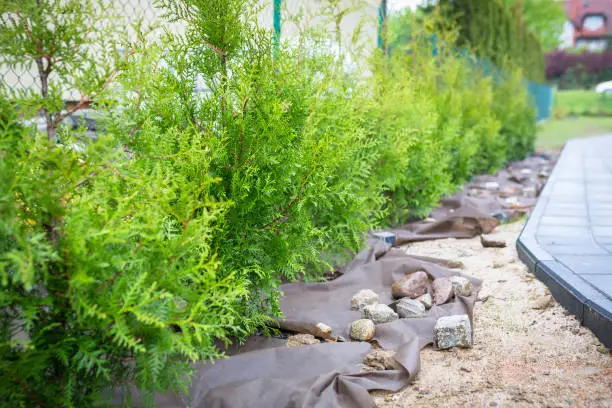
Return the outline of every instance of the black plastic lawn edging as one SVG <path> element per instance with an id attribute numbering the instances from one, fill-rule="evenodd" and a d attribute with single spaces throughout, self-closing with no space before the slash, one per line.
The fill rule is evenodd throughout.
<path id="1" fill-rule="evenodd" d="M 592 223 L 592 208 L 598 205 L 608 211 L 609 202 L 598 204 L 595 195 L 586 195 L 586 184 L 591 190 L 607 184 L 612 172 L 606 175 L 606 160 L 601 174 L 590 170 L 588 163 L 598 158 L 598 152 L 606 145 L 612 146 L 612 135 L 605 138 L 594 138 L 568 141 L 552 174 L 543 190 L 516 243 L 519 257 L 532 273 L 549 288 L 551 295 L 586 327 L 590 329 L 607 348 L 612 349 L 612 292 L 608 283 L 612 281 L 612 246 L 592 232 L 603 227 Z M 569 223 L 585 218 L 586 225 Z M 611 194 L 607 189 L 605 195 L 600 190 L 595 193 L 607 197 Z M 593 179 L 599 175 L 606 178 L 602 180 Z M 602 158 L 611 153 L 603 151 Z M 588 233 L 581 235 L 582 229 Z M 586 145 L 595 141 L 593 146 Z M 585 208 L 584 212 L 578 208 Z"/>

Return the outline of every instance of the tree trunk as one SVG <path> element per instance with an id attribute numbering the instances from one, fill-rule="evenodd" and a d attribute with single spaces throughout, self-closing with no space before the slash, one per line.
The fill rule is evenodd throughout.
<path id="1" fill-rule="evenodd" d="M 41 95 L 46 102 L 48 95 L 48 79 L 50 72 L 50 65 L 48 61 L 46 66 L 44 66 L 43 57 L 37 57 L 36 60 L 41 86 Z M 52 114 L 48 110 L 44 105 L 42 111 L 44 115 L 46 123 L 48 141 L 51 142 L 56 140 L 57 128 L 57 124 Z"/>

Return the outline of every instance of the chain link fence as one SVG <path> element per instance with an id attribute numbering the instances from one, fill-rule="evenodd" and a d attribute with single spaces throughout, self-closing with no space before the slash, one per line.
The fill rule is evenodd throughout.
<path id="1" fill-rule="evenodd" d="M 135 32 L 132 27 L 133 23 L 142 21 L 142 30 L 149 33 L 148 37 L 153 39 L 165 30 L 177 33 L 183 32 L 184 28 L 180 23 L 170 23 L 163 18 L 164 11 L 156 7 L 156 0 L 101 0 L 107 4 L 111 4 L 119 18 L 112 23 L 117 25 L 131 40 L 135 39 Z M 323 6 L 316 0 L 259 0 L 261 8 L 259 14 L 259 24 L 271 30 L 275 30 L 278 39 L 281 35 L 281 22 L 283 39 L 298 35 L 299 30 L 295 23 L 281 16 L 281 8 L 284 14 L 300 13 L 302 8 L 309 9 L 316 9 Z M 363 3 L 362 8 L 354 13 L 349 13 L 343 20 L 341 30 L 346 36 L 346 40 L 350 39 L 351 33 L 360 25 L 363 16 L 368 16 L 372 22 L 365 31 L 365 36 L 370 43 L 375 46 L 380 24 L 379 18 L 383 15 L 380 10 L 384 3 L 380 0 L 341 0 L 341 6 L 352 7 L 355 2 Z M 30 66 L 7 65 L 0 54 L 0 80 L 12 90 L 40 90 L 37 68 L 34 63 Z M 77 100 L 79 96 L 77 92 L 69 90 L 64 90 L 64 100 L 71 101 Z M 117 40 L 117 50 L 122 51 L 122 46 Z M 0 14 L 0 19 L 7 18 Z"/>
<path id="2" fill-rule="evenodd" d="M 160 10 L 155 7 L 154 0 L 106 0 L 112 2 L 114 10 L 119 17 L 115 24 L 120 25 L 125 32 L 129 37 L 133 37 L 135 34 L 130 24 L 142 19 L 143 29 L 146 30 L 155 25 L 163 25 L 161 18 L 162 14 Z M 40 86 L 37 68 L 35 64 L 28 66 L 7 64 L 5 59 L 0 54 L 0 80 L 11 89 L 19 91 L 29 90 L 40 91 Z M 66 90 L 64 94 L 66 100 L 74 100 L 77 95 L 74 91 Z M 0 15 L 1 22 L 6 24 L 7 15 Z M 172 24 L 170 28 L 174 30 L 181 30 L 177 24 Z M 160 32 L 160 29 L 152 31 L 150 35 L 154 36 Z M 121 51 L 121 45 L 117 44 L 117 49 Z"/>

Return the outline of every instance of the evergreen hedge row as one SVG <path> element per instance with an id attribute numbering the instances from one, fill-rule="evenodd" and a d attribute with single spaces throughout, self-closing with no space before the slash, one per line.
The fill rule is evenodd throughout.
<path id="1" fill-rule="evenodd" d="M 439 9 L 444 17 L 443 24 L 447 26 L 451 26 L 458 31 L 458 38 L 457 45 L 471 49 L 477 56 L 490 60 L 494 65 L 508 69 L 520 68 L 526 78 L 536 82 L 545 82 L 545 65 L 544 52 L 536 35 L 530 31 L 523 21 L 518 8 L 509 6 L 504 1 L 498 0 L 439 0 L 438 5 Z"/>
<path id="2" fill-rule="evenodd" d="M 296 279 L 315 280 L 362 248 L 367 232 L 426 215 L 444 194 L 451 194 L 475 173 L 494 171 L 509 160 L 522 158 L 533 150 L 535 113 L 517 75 L 499 85 L 450 52 L 441 64 L 429 47 L 414 41 L 409 52 L 387 56 L 377 51 L 363 72 L 344 63 L 345 50 L 329 49 L 328 33 L 315 28 L 303 31 L 297 46 L 275 45 L 271 34 L 257 26 L 258 0 L 160 1 L 168 20 L 185 22 L 187 33 L 149 42 L 144 35 L 103 79 L 91 79 L 100 73 L 90 68 L 77 71 L 91 77 L 78 83 L 100 86 L 96 108 L 108 113 L 95 142 L 86 137 L 85 129 L 58 128 L 59 144 L 22 120 L 27 108 L 40 107 L 51 119 L 61 117 L 61 93 L 19 95 L 3 89 L 0 99 L 0 399 L 12 406 L 91 406 L 112 388 L 138 386 L 145 403 L 151 403 L 154 392 L 184 391 L 194 361 L 221 358 L 220 343 L 241 340 L 279 316 L 279 283 Z M 73 72 L 90 46 L 70 40 L 84 38 L 79 26 L 71 26 L 73 19 L 61 17 L 55 26 L 48 24 L 53 3 L 26 1 L 28 16 L 46 41 L 30 52 L 65 51 L 65 57 L 56 62 L 62 73 Z M 68 12 L 78 14 L 82 4 L 94 5 L 98 0 L 70 0 Z M 29 42 L 22 25 L 14 25 L 14 37 Z M 194 92 L 194 85 L 205 83 L 206 92 Z M 25 58 L 14 42 L 15 58 Z M 45 31 L 56 29 L 57 42 Z"/>

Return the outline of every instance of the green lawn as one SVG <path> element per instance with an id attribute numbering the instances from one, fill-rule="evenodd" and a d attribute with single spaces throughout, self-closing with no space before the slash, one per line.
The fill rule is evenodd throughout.
<path id="1" fill-rule="evenodd" d="M 557 115 L 565 116 L 566 115 L 612 115 L 612 94 L 597 94 L 592 90 L 557 90 L 554 95 L 555 101 L 555 111 Z"/>
<path id="2" fill-rule="evenodd" d="M 567 117 L 563 119 L 552 119 L 538 126 L 537 141 L 537 150 L 552 151 L 558 150 L 562 147 L 566 140 L 573 138 L 595 136 L 608 133 L 612 133 L 612 117 Z"/>

